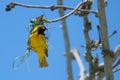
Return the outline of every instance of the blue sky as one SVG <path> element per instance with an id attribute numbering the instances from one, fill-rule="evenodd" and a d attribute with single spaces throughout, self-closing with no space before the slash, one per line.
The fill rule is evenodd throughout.
<path id="1" fill-rule="evenodd" d="M 27 62 L 19 66 L 17 70 L 13 70 L 12 67 L 12 63 L 16 56 L 22 56 L 25 52 L 27 45 L 28 34 L 29 34 L 28 30 L 28 26 L 30 19 L 33 19 L 41 14 L 44 14 L 48 19 L 52 19 L 60 17 L 57 10 L 53 11 L 41 9 L 31 9 L 20 7 L 15 7 L 12 11 L 8 12 L 5 11 L 5 8 L 8 3 L 13 1 L 16 2 L 27 4 L 40 5 L 55 5 L 57 0 L 3 0 L 1 1 L 0 2 L 0 21 L 1 29 L 0 34 L 1 38 L 0 43 L 1 44 L 0 49 L 0 65 L 1 63 L 0 72 L 0 80 L 66 80 L 67 76 L 66 67 L 66 59 L 63 55 L 65 52 L 64 46 L 64 42 L 62 30 L 60 26 L 60 22 L 59 22 L 47 24 L 44 24 L 50 28 L 47 32 L 49 39 L 48 43 L 49 49 L 49 56 L 47 59 L 49 66 L 48 68 L 38 68 L 38 62 L 37 55 L 33 52 L 31 52 L 31 54 L 27 60 Z M 83 55 L 85 51 L 85 49 L 80 47 L 81 45 L 86 43 L 85 42 L 83 32 L 83 21 L 82 17 L 80 17 L 72 15 L 67 20 L 68 31 L 70 40 L 70 47 L 71 49 L 76 48 L 78 48 L 80 55 L 87 70 L 88 70 L 88 65 L 85 61 Z M 119 5 L 120 1 L 118 0 L 108 0 L 108 5 L 106 8 L 107 19 L 108 25 L 108 34 L 112 33 L 112 31 L 117 30 L 118 32 L 116 35 L 109 39 L 110 43 L 110 47 L 113 51 L 115 47 L 120 41 L 120 27 L 119 29 L 120 23 L 119 21 L 120 17 Z M 98 23 L 98 19 L 95 18 L 93 14 L 90 14 L 89 17 L 92 22 L 92 27 L 93 27 L 92 31 L 89 32 L 91 36 L 91 39 L 93 39 L 97 40 L 98 38 L 96 26 Z M 76 61 L 72 61 L 73 73 L 74 80 L 78 80 L 79 69 L 77 64 Z M 75 7 L 82 0 L 73 0 L 67 1 L 68 0 L 64 1 L 64 5 Z M 92 9 L 95 10 L 97 9 L 96 2 L 96 0 L 95 0 L 93 4 Z M 120 74 L 120 72 L 116 72 L 118 73 L 115 73 L 115 80 L 119 80 L 118 74 Z M 98 52 L 99 50 L 95 52 L 93 52 L 94 54 L 92 55 L 95 55 L 95 53 L 100 53 L 97 55 L 101 56 L 100 52 Z M 69 11 L 68 9 L 65 13 L 66 13 L 70 12 Z M 102 59 L 100 59 L 100 62 L 102 62 Z"/>

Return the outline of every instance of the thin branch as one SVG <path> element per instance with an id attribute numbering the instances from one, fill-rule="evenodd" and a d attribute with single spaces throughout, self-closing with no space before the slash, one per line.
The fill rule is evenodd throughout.
<path id="1" fill-rule="evenodd" d="M 92 71 L 93 73 L 92 66 L 93 61 L 92 63 L 93 60 L 93 56 L 91 54 L 91 49 L 90 38 L 88 33 L 91 28 L 91 22 L 89 21 L 87 16 L 84 16 L 84 34 L 86 42 L 86 49 L 85 58 L 87 62 L 88 60 L 89 66 L 89 71 L 90 71 L 89 75 L 90 73 L 89 77 L 90 75 L 89 80 L 93 80 L 94 78 L 94 73 L 93 75 Z M 92 73 L 92 74 L 91 75 L 91 73 Z"/>
<path id="2" fill-rule="evenodd" d="M 112 67 L 114 68 L 120 64 L 120 58 L 118 61 L 117 59 L 117 63 L 116 61 Z"/>
<path id="3" fill-rule="evenodd" d="M 91 28 L 91 23 L 89 21 L 87 16 L 84 16 L 84 34 L 86 42 L 86 49 L 87 53 L 86 51 L 86 57 L 88 57 L 86 60 L 91 63 L 92 63 L 93 58 L 91 54 L 91 53 L 90 49 L 91 51 L 90 39 L 89 34 L 88 33 Z"/>
<path id="4" fill-rule="evenodd" d="M 114 51 L 114 61 L 113 68 L 119 65 L 120 63 L 120 59 L 118 60 L 116 59 L 120 56 L 120 44 L 117 46 L 116 47 Z M 117 63 L 116 61 L 117 60 Z"/>
<path id="5" fill-rule="evenodd" d="M 80 3 L 74 8 L 69 7 L 60 5 L 53 6 L 55 5 L 51 6 L 41 6 L 35 5 L 37 6 L 33 5 L 22 4 L 20 3 L 12 2 L 9 4 L 7 6 L 6 10 L 8 11 L 12 10 L 10 9 L 16 6 L 19 6 L 29 8 L 36 8 L 49 9 L 53 10 L 56 9 L 60 8 L 72 10 L 72 11 L 65 15 L 59 18 L 51 20 L 48 20 L 49 23 L 54 22 L 56 22 L 66 18 L 75 13 L 77 10 L 85 12 L 90 12 L 96 14 L 97 14 L 97 12 L 92 10 L 91 10 L 77 9 L 86 1 L 84 1 Z M 11 8 L 11 6 L 12 6 L 12 7 Z"/>
<path id="6" fill-rule="evenodd" d="M 114 62 L 120 54 L 120 44 L 115 48 L 114 53 L 115 53 L 114 56 Z"/>
<path id="7" fill-rule="evenodd" d="M 69 80 L 73 80 L 72 67 L 72 57 L 70 53 L 70 48 L 69 35 L 68 34 L 66 21 L 64 18 L 61 22 L 63 33 L 65 45 L 66 58 L 67 70 L 67 79 Z M 60 17 L 64 16 L 64 10 L 63 9 L 59 9 L 59 11 Z M 60 5 L 64 4 L 63 3 L 62 0 L 57 0 L 57 4 Z"/>
<path id="8" fill-rule="evenodd" d="M 110 38 L 111 37 L 117 33 L 117 30 L 114 30 L 108 37 Z"/>
<path id="9" fill-rule="evenodd" d="M 36 8 L 49 9 L 53 10 L 61 8 L 63 8 L 65 11 L 66 9 L 71 10 L 75 10 L 73 9 L 75 8 L 66 6 L 60 5 L 44 6 L 34 5 L 32 5 L 24 4 L 15 2 L 11 2 L 11 3 L 7 5 L 19 6 L 29 8 Z M 92 10 L 78 9 L 76 11 L 89 12 L 96 14 L 97 14 L 97 11 Z M 12 8 L 13 8 L 13 7 L 12 6 Z"/>
<path id="10" fill-rule="evenodd" d="M 120 71 L 120 68 L 117 68 L 117 69 L 112 72 L 114 73 Z"/>
<path id="11" fill-rule="evenodd" d="M 56 22 L 66 18 L 75 13 L 76 11 L 84 2 L 82 2 L 78 4 L 72 11 L 65 15 L 59 18 L 51 20 L 48 21 L 50 22 Z"/>
<path id="12" fill-rule="evenodd" d="M 76 48 L 74 49 L 71 50 L 71 51 L 78 64 L 80 70 L 80 74 L 79 75 L 80 79 L 78 80 L 85 80 L 85 71 L 86 71 L 81 59 L 79 56 L 79 54 Z"/>
<path id="13" fill-rule="evenodd" d="M 49 6 L 43 6 L 35 5 L 31 5 L 19 3 L 13 2 L 16 6 L 19 6 L 29 8 L 37 8 L 48 9 L 52 9 L 52 10 L 60 8 L 72 10 L 75 8 L 73 8 L 61 5 L 57 5 Z"/>
<path id="14" fill-rule="evenodd" d="M 104 72 L 99 71 L 97 80 L 103 80 L 104 76 Z"/>

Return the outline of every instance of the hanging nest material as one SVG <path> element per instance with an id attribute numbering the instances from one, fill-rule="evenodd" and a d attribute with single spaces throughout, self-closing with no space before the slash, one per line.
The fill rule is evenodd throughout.
<path id="1" fill-rule="evenodd" d="M 30 54 L 30 49 L 27 49 L 24 55 L 19 57 L 15 57 L 14 61 L 13 62 L 12 67 L 13 69 L 17 69 L 20 65 L 24 63 L 29 56 Z"/>

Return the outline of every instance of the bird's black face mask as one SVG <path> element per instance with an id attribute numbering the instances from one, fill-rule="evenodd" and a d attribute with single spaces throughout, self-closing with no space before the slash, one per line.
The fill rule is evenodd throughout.
<path id="1" fill-rule="evenodd" d="M 44 31 L 48 29 L 44 26 L 40 27 L 38 29 L 38 34 L 43 34 L 44 36 Z"/>

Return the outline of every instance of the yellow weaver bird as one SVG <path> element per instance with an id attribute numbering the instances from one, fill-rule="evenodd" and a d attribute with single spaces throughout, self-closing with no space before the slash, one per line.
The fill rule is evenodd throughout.
<path id="1" fill-rule="evenodd" d="M 37 26 L 32 29 L 28 39 L 28 48 L 33 50 L 37 53 L 39 61 L 39 67 L 47 67 L 48 65 L 48 64 L 46 60 L 46 55 L 48 58 L 48 47 L 46 42 L 45 37 L 44 31 L 48 29 L 46 27 L 42 25 L 39 25 Z"/>

